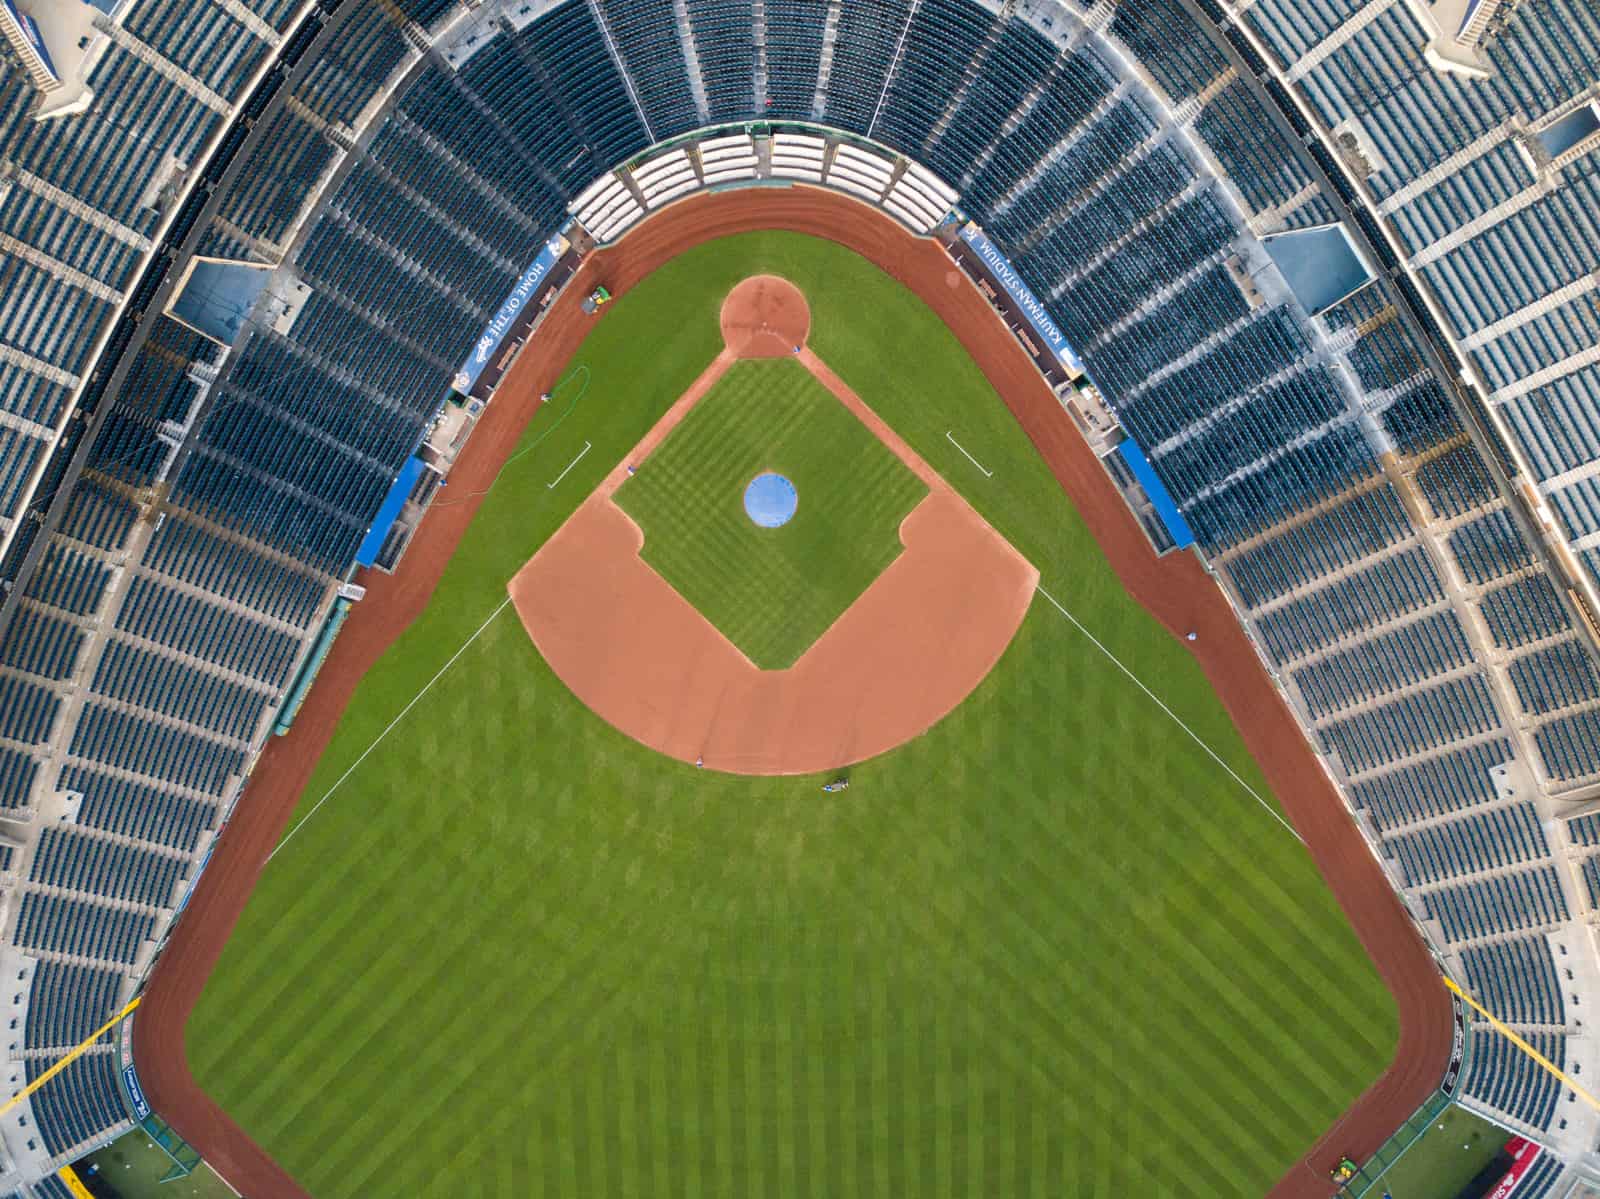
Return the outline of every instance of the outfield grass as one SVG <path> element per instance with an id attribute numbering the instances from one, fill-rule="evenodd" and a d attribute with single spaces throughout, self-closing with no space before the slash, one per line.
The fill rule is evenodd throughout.
<path id="1" fill-rule="evenodd" d="M 681 766 L 637 745 L 583 709 L 543 663 L 513 615 L 503 613 L 273 858 L 188 1027 L 197 1079 L 321 1199 L 361 1196 L 1188 1196 L 1232 1199 L 1264 1191 L 1386 1065 L 1396 1044 L 1395 1007 L 1301 846 L 1048 604 L 1036 601 L 1006 656 L 969 699 L 925 736 L 854 769 L 851 791 L 824 796 L 813 778 L 744 779 Z M 809 293 L 813 348 L 1034 563 L 1048 588 L 1261 794 L 1266 786 L 1192 659 L 1128 599 L 1047 470 L 955 340 L 913 296 L 841 248 L 793 235 L 758 234 L 711 243 L 674 261 L 610 307 L 575 359 L 594 374 L 561 426 L 502 475 L 424 615 L 363 682 L 296 814 L 300 820 L 504 598 L 506 581 L 717 352 L 721 297 L 747 274 L 781 273 Z M 546 433 L 580 391 L 575 381 L 538 417 L 524 444 Z M 947 429 L 995 473 L 982 477 L 944 437 Z M 555 490 L 546 486 L 588 441 L 594 448 Z"/>
<path id="2" fill-rule="evenodd" d="M 790 667 L 900 553 L 899 524 L 927 493 L 927 487 L 805 368 L 791 359 L 737 361 L 613 498 L 644 531 L 643 558 L 762 670 Z M 780 528 L 759 528 L 745 512 L 742 498 L 749 480 L 766 470 L 782 474 L 795 484 L 800 500 L 794 517 Z"/>
<path id="3" fill-rule="evenodd" d="M 1396 1199 L 1454 1199 L 1473 1178 L 1492 1161 L 1509 1139 L 1509 1133 L 1461 1108 L 1453 1105 L 1432 1121 L 1429 1128 L 1382 1177 L 1370 1193 L 1375 1198 L 1386 1190 Z"/>

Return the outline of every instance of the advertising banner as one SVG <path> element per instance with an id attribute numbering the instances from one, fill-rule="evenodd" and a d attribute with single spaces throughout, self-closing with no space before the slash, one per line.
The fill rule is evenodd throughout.
<path id="1" fill-rule="evenodd" d="M 494 357 L 504 339 L 568 248 L 566 240 L 558 236 L 548 241 L 539 255 L 524 273 L 474 346 L 473 350 L 453 381 L 454 389 L 464 395 L 468 394 L 484 370 Z"/>
<path id="2" fill-rule="evenodd" d="M 1446 1096 L 1454 1096 L 1460 1077 L 1464 1062 L 1466 1038 L 1466 1024 L 1463 1006 L 1459 997 L 1452 995 L 1453 1011 L 1453 1036 L 1451 1052 L 1441 1089 Z"/>
<path id="3" fill-rule="evenodd" d="M 1483 1199 L 1511 1199 L 1520 1183 L 1532 1168 L 1540 1155 L 1541 1146 L 1519 1137 L 1513 1137 L 1506 1144 L 1506 1151 L 1512 1155 L 1512 1165 L 1496 1185 Z"/>
<path id="4" fill-rule="evenodd" d="M 1054 355 L 1076 373 L 1083 373 L 1082 363 L 1049 313 L 998 248 L 976 224 L 969 222 L 961 231 L 961 239 L 971 246 L 995 280 L 1006 292 Z"/>
<path id="5" fill-rule="evenodd" d="M 123 1068 L 123 1079 L 136 1116 L 141 1121 L 149 1117 L 151 1110 L 144 1096 L 133 1065 L 129 1064 Z"/>
<path id="6" fill-rule="evenodd" d="M 20 30 L 50 76 L 59 82 L 59 75 L 55 68 L 47 47 L 33 18 L 16 7 L 12 0 L 0 0 L 10 18 Z"/>

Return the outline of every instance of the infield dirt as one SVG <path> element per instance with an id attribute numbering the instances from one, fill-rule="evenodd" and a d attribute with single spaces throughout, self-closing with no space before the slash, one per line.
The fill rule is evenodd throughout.
<path id="1" fill-rule="evenodd" d="M 728 235 L 760 229 L 787 229 L 843 244 L 901 282 L 943 317 L 1025 430 L 1090 528 L 1126 589 L 1175 637 L 1194 631 L 1197 658 L 1399 1006 L 1400 1037 L 1394 1062 L 1272 1190 L 1273 1199 L 1331 1195 L 1326 1170 L 1342 1154 L 1366 1158 L 1436 1089 L 1449 1057 L 1452 1009 L 1431 956 L 1260 662 L 1222 593 L 1192 554 L 1157 557 L 1122 498 L 1027 356 L 982 296 L 966 283 L 936 243 L 913 236 L 884 214 L 838 194 L 804 187 L 701 194 L 673 205 L 586 261 L 506 380 L 452 472 L 452 490 L 478 496 L 489 486 L 537 408 L 537 396 L 553 387 L 590 327 L 580 302 L 598 283 L 621 292 L 690 247 Z M 481 499 L 475 499 L 429 513 L 395 576 L 366 573 L 367 596 L 347 622 L 289 735 L 270 744 L 149 980 L 134 1031 L 134 1058 L 151 1104 L 234 1186 L 253 1199 L 306 1194 L 195 1082 L 184 1052 L 184 1026 L 358 681 L 424 608 Z"/>
<path id="2" fill-rule="evenodd" d="M 798 774 L 842 768 L 891 749 L 930 728 L 965 698 L 992 669 L 1022 624 L 1039 574 L 809 349 L 803 349 L 806 306 L 802 292 L 786 280 L 759 275 L 735 286 L 721 309 L 725 351 L 510 582 L 512 601 L 541 654 L 585 706 L 634 739 L 680 761 L 741 774 Z M 642 531 L 611 500 L 632 469 L 649 470 L 649 457 L 736 357 L 795 356 L 922 481 L 930 492 L 900 526 L 904 551 L 788 670 L 760 670 L 642 559 Z"/>

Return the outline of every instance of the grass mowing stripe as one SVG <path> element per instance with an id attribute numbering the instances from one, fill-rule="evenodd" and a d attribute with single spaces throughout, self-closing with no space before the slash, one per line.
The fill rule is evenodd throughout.
<path id="1" fill-rule="evenodd" d="M 797 1192 L 805 1196 L 835 1189 L 834 1181 L 828 1177 L 827 1164 L 838 1157 L 838 1139 L 830 1135 L 833 1129 L 829 1116 L 837 1110 L 836 1088 L 829 1085 L 828 1069 L 831 1059 L 819 1052 L 804 1053 L 804 1047 L 823 1045 L 824 1039 L 817 1017 L 822 1000 L 819 994 L 820 971 L 807 971 L 801 982 L 801 1031 L 798 1039 L 805 1078 L 805 1151 L 795 1163 Z M 808 952 L 815 955 L 815 947 L 808 944 Z"/>
<path id="2" fill-rule="evenodd" d="M 1117 1019 L 1116 1003 L 1118 993 L 1110 988 L 1090 994 L 1084 998 L 1103 1011 L 1108 1019 L 1113 1020 Z M 1001 963 L 996 963 L 994 967 L 996 975 L 1006 974 Z M 1115 1062 L 1108 1060 L 1104 1063 L 1107 1069 L 1116 1070 L 1117 1066 Z M 1204 1145 L 1197 1145 L 1190 1148 L 1198 1152 L 1204 1152 Z M 1072 1016 L 1076 1017 L 1082 1014 L 1082 1009 L 1072 1012 Z M 1013 975 L 1008 975 L 1014 984 L 1018 979 Z M 1162 1055 L 1162 1061 L 1168 1061 L 1167 1055 Z"/>
<path id="3" fill-rule="evenodd" d="M 649 1152 L 646 1145 L 654 1142 L 662 1130 L 658 1121 L 665 1113 L 658 1113 L 654 1119 L 638 1084 L 636 1055 L 630 1039 L 619 1039 L 613 1051 L 618 1067 L 618 1096 L 612 1107 L 612 1139 L 618 1148 L 622 1183 L 621 1190 L 626 1199 L 641 1199 L 640 1182 L 649 1175 Z"/>
<path id="4" fill-rule="evenodd" d="M 717 1194 L 734 1195 L 741 1193 L 734 1176 L 736 1143 L 734 1132 L 732 1083 L 732 1053 L 734 1038 L 732 1034 L 728 989 L 726 984 L 708 988 L 710 1027 L 713 1038 L 714 1077 L 711 1081 L 717 1133 L 715 1141 Z"/>
<path id="5" fill-rule="evenodd" d="M 951 1036 L 948 1009 L 942 1009 L 935 1014 L 932 1049 L 934 1068 L 931 1074 L 932 1114 L 934 1125 L 934 1148 L 933 1152 L 934 1194 L 953 1197 L 956 1193 L 952 1159 L 955 1107 L 952 1091 L 952 1075 Z"/>
<path id="6" fill-rule="evenodd" d="M 643 1113 L 646 1119 L 653 1115 L 657 1123 L 652 1137 L 645 1142 L 649 1158 L 646 1169 L 640 1172 L 641 1179 L 648 1180 L 648 1193 L 652 1195 L 671 1195 L 673 1188 L 667 1163 L 686 1159 L 681 1137 L 682 1125 L 688 1113 L 686 1106 L 674 1100 L 668 1077 L 664 1046 L 657 1040 L 643 1046 L 648 1055 L 646 1089 L 643 1093 Z"/>

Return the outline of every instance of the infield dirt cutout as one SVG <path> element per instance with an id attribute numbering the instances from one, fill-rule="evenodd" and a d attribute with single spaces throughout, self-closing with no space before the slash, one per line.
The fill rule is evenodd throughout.
<path id="1" fill-rule="evenodd" d="M 624 734 L 677 760 L 731 773 L 768 775 L 808 773 L 840 768 L 890 750 L 927 730 L 964 700 L 993 668 L 1019 628 L 1033 596 L 1039 573 L 808 348 L 809 309 L 799 288 L 777 276 L 747 278 L 730 292 L 721 309 L 724 350 L 510 582 L 509 593 L 527 632 L 552 669 L 585 705 Z M 650 455 L 736 361 L 742 358 L 793 356 L 929 487 L 929 493 L 899 526 L 903 552 L 787 670 L 762 671 L 642 559 L 643 532 L 612 500 L 631 467 L 645 470 Z"/>

